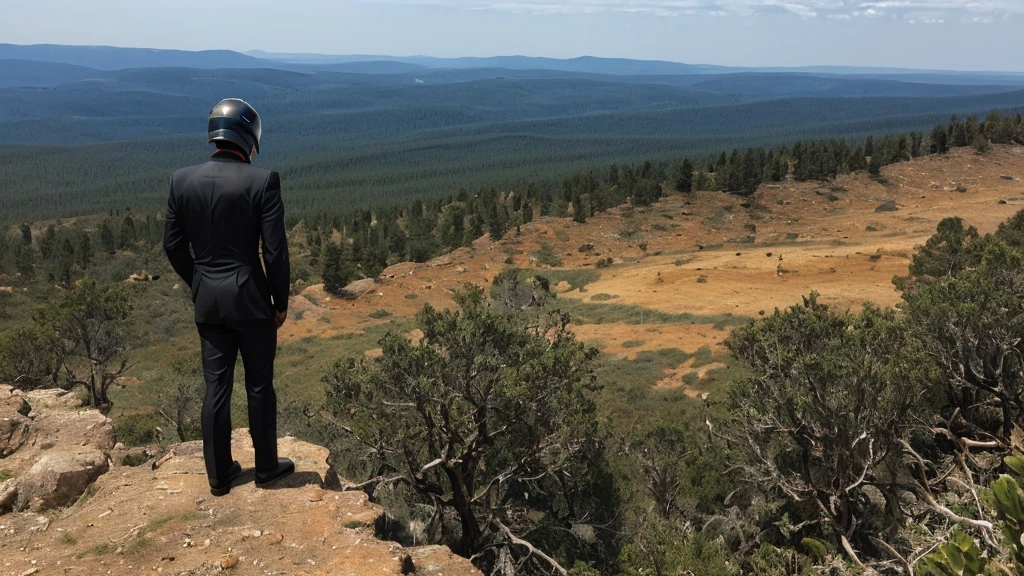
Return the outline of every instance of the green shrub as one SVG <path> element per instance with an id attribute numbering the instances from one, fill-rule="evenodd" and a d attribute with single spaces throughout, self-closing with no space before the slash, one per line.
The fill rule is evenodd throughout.
<path id="1" fill-rule="evenodd" d="M 159 416 L 153 413 L 143 413 L 139 414 L 123 415 L 114 420 L 114 430 L 116 439 L 127 446 L 145 446 L 158 442 L 162 436 L 158 430 L 164 423 Z"/>
<path id="2" fill-rule="evenodd" d="M 546 266 L 555 267 L 561 266 L 563 263 L 562 259 L 557 255 L 551 245 L 545 242 L 542 242 L 538 250 L 533 254 L 537 260 L 539 264 Z"/>
<path id="3" fill-rule="evenodd" d="M 149 458 L 146 454 L 126 454 L 122 460 L 122 465 L 129 467 L 135 467 L 140 466 L 146 462 L 147 462 Z"/>
<path id="4" fill-rule="evenodd" d="M 81 559 L 88 555 L 94 555 L 99 556 L 108 554 L 114 551 L 111 545 L 107 543 L 102 543 L 90 547 L 86 550 L 76 555 L 76 559 Z"/>
<path id="5" fill-rule="evenodd" d="M 583 292 L 588 284 L 598 281 L 601 276 L 598 271 L 589 269 L 574 269 L 570 270 L 559 270 L 553 271 L 545 270 L 542 275 L 549 280 L 550 285 L 556 285 L 562 282 L 567 282 L 572 290 L 579 290 Z M 537 271 L 523 270 L 520 273 L 520 280 L 525 280 L 531 278 L 537 274 Z"/>
<path id="6" fill-rule="evenodd" d="M 899 209 L 895 201 L 890 199 L 884 202 L 875 209 L 876 213 L 890 212 L 894 212 L 899 210 Z"/>
<path id="7" fill-rule="evenodd" d="M 805 556 L 790 548 L 777 548 L 769 544 L 764 544 L 752 554 L 748 561 L 753 573 L 762 576 L 785 576 L 814 574 L 813 563 Z"/>

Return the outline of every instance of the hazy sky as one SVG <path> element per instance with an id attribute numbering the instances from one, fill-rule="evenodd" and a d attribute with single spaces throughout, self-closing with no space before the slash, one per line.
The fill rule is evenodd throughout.
<path id="1" fill-rule="evenodd" d="M 256 49 L 277 52 L 454 56 L 522 55 L 564 57 L 585 55 L 669 60 L 683 62 L 749 66 L 858 65 L 948 69 L 1024 71 L 1024 0 L 537 0 L 522 2 L 495 0 L 251 0 L 220 2 L 213 0 L 1 0 L 0 42 L 82 44 L 191 49 L 229 48 L 242 51 Z"/>

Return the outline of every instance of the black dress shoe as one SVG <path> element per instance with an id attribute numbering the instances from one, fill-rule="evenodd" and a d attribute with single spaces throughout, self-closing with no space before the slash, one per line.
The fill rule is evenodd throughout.
<path id="1" fill-rule="evenodd" d="M 290 459 L 284 458 L 279 458 L 277 467 L 273 470 L 266 472 L 257 471 L 255 475 L 255 483 L 257 487 L 262 487 L 274 482 L 293 473 L 295 469 L 294 463 Z"/>
<path id="2" fill-rule="evenodd" d="M 226 479 L 216 485 L 211 484 L 211 494 L 214 496 L 222 496 L 226 495 L 230 492 L 232 482 L 240 476 L 242 469 L 238 461 L 233 461 L 231 468 L 230 468 Z"/>

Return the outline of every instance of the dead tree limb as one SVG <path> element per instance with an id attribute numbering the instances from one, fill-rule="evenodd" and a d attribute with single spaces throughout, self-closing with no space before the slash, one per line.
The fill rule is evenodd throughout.
<path id="1" fill-rule="evenodd" d="M 514 535 L 509 528 L 497 520 L 492 520 L 493 523 L 507 540 L 511 544 L 525 548 L 528 550 L 528 556 L 536 556 L 552 567 L 557 572 L 562 576 L 567 576 L 568 571 L 563 567 L 554 559 L 528 542 Z"/>

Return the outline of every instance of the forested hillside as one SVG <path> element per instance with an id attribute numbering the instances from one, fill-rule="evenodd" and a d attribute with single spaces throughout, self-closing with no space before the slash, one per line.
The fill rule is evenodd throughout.
<path id="1" fill-rule="evenodd" d="M 266 130 L 260 163 L 282 172 L 290 215 L 297 220 L 322 212 L 433 198 L 466 190 L 534 183 L 552 187 L 566 171 L 605 167 L 612 163 L 673 162 L 686 155 L 694 158 L 734 147 L 771 146 L 803 139 L 842 137 L 861 139 L 872 134 L 925 130 L 953 115 L 984 114 L 993 109 L 1014 111 L 1024 105 L 1022 86 L 981 77 L 972 83 L 940 84 L 841 76 L 752 74 L 672 76 L 611 76 L 546 70 L 525 72 L 489 69 L 428 70 L 421 74 L 360 74 L 259 69 L 214 70 L 153 68 L 97 70 L 52 63 L 0 60 L 4 87 L 0 88 L 0 175 L 4 180 L 0 219 L 9 222 L 129 208 L 150 213 L 163 205 L 167 175 L 181 165 L 201 162 L 209 150 L 203 142 L 204 119 L 211 105 L 227 94 L 250 100 L 264 115 Z"/>

